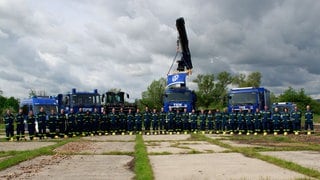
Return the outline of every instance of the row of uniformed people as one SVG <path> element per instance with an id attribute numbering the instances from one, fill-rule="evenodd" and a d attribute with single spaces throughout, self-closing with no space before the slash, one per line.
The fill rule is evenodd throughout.
<path id="1" fill-rule="evenodd" d="M 277 108 L 273 113 L 266 107 L 261 113 L 258 109 L 254 112 L 249 111 L 245 112 L 241 110 L 238 112 L 233 111 L 229 114 L 225 109 L 222 113 L 218 108 L 214 114 L 210 110 L 205 114 L 203 110 L 197 115 L 194 110 L 188 114 L 185 108 L 183 113 L 170 109 L 168 113 L 164 113 L 163 107 L 159 113 L 155 108 L 151 113 L 147 107 L 142 114 L 138 108 L 135 114 L 130 110 L 126 115 L 121 108 L 120 113 L 116 113 L 114 108 L 108 115 L 105 110 L 101 115 L 96 108 L 93 112 L 84 112 L 80 107 L 79 112 L 74 113 L 72 108 L 67 116 L 62 109 L 58 115 L 52 109 L 49 115 L 45 113 L 43 107 L 41 107 L 39 113 L 35 116 L 31 110 L 26 119 L 28 126 L 29 136 L 31 140 L 35 135 L 35 122 L 38 121 L 38 132 L 37 136 L 41 138 L 48 136 L 52 137 L 57 136 L 63 137 L 65 135 L 71 136 L 84 134 L 86 135 L 91 134 L 124 132 L 143 131 L 141 130 L 150 131 L 151 129 L 154 131 L 195 131 L 199 130 L 204 131 L 228 131 L 233 132 L 237 131 L 242 132 L 262 132 L 273 131 L 277 132 L 281 129 L 286 132 L 293 131 L 301 131 L 301 121 L 302 113 L 297 108 L 290 114 L 287 109 L 280 113 Z M 24 138 L 24 122 L 25 118 L 22 113 L 22 108 L 15 118 L 8 109 L 4 118 L 6 126 L 6 134 L 7 138 L 13 137 L 14 130 L 13 123 L 15 119 L 17 126 L 17 140 Z M 309 129 L 313 130 L 313 114 L 308 105 L 305 115 L 305 130 Z M 45 132 L 48 127 L 49 133 Z"/>

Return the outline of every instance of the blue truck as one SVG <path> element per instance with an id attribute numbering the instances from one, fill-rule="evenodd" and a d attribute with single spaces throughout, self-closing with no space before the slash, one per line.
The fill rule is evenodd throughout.
<path id="1" fill-rule="evenodd" d="M 284 112 L 284 109 L 287 108 L 289 113 L 292 113 L 297 105 L 295 103 L 289 102 L 276 102 L 272 104 L 272 110 L 273 112 L 275 108 L 278 108 L 279 112 Z"/>
<path id="2" fill-rule="evenodd" d="M 268 106 L 269 109 L 271 104 L 270 97 L 270 91 L 267 89 L 263 87 L 257 87 L 259 88 L 251 87 L 245 87 L 243 88 L 232 88 L 228 93 L 228 111 L 231 112 L 233 108 L 235 111 L 239 111 L 241 109 L 245 111 L 248 111 L 248 109 L 251 109 L 251 111 L 255 111 L 256 107 L 263 111 L 264 107 L 264 106 Z"/>
<path id="3" fill-rule="evenodd" d="M 168 72 L 167 77 L 167 86 L 166 86 L 163 98 L 163 102 L 164 112 L 168 112 L 171 107 L 173 110 L 178 109 L 182 110 L 182 109 L 186 108 L 189 113 L 195 108 L 196 96 L 195 92 L 189 89 L 186 85 L 186 79 L 188 75 L 190 75 L 193 67 L 192 64 L 190 51 L 189 50 L 187 34 L 186 32 L 184 19 L 181 17 L 176 20 L 176 26 L 179 36 L 178 40 L 178 44 L 180 51 L 177 51 L 177 55 L 181 52 L 181 59 L 177 61 L 178 65 L 177 72 L 169 74 Z M 172 67 L 168 70 L 170 71 Z"/>
<path id="4" fill-rule="evenodd" d="M 83 92 L 77 91 L 74 87 L 71 92 L 64 94 L 58 94 L 56 98 L 57 98 L 58 105 L 59 107 L 59 111 L 63 108 L 67 114 L 69 112 L 72 107 L 74 111 L 74 112 L 78 112 L 80 107 L 81 109 L 82 107 L 83 111 L 89 111 L 93 112 L 94 108 L 97 108 L 99 112 L 100 112 L 102 108 L 101 101 L 101 97 L 97 89 L 94 89 L 93 92 Z"/>
<path id="5" fill-rule="evenodd" d="M 38 113 L 39 113 L 40 107 L 43 107 L 45 112 L 48 114 L 49 114 L 52 109 L 57 112 L 58 110 L 58 104 L 55 98 L 53 97 L 45 96 L 47 97 L 40 97 L 34 96 L 34 97 L 21 100 L 20 104 L 20 108 L 24 109 L 23 110 L 23 114 L 26 115 L 28 115 L 28 113 L 31 109 L 35 115 Z"/>

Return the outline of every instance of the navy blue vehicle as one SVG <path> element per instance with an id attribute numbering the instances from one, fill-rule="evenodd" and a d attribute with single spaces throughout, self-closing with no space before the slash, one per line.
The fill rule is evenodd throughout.
<path id="1" fill-rule="evenodd" d="M 168 74 L 167 77 L 167 86 L 164 93 L 163 102 L 164 111 L 167 112 L 169 111 L 169 108 L 183 110 L 181 109 L 187 108 L 187 112 L 191 112 L 195 107 L 196 96 L 194 92 L 187 87 L 186 86 L 186 80 L 187 76 L 191 74 L 192 68 L 193 68 L 191 60 L 191 56 L 188 45 L 188 41 L 187 34 L 185 28 L 185 20 L 181 17 L 176 20 L 176 25 L 179 36 L 178 43 L 181 55 L 181 59 L 177 61 L 178 65 L 176 73 Z M 177 51 L 178 56 L 179 51 Z M 169 71 L 170 73 L 171 67 Z"/>
<path id="2" fill-rule="evenodd" d="M 59 94 L 58 93 L 57 98 L 59 109 L 64 109 L 67 114 L 69 112 L 72 107 L 75 113 L 79 111 L 79 108 L 82 108 L 84 112 L 85 111 L 89 111 L 93 112 L 96 107 L 100 113 L 102 107 L 101 104 L 101 99 L 100 94 L 99 94 L 97 89 L 96 89 L 92 92 L 78 92 L 74 87 L 70 93 L 63 94 Z"/>
<path id="3" fill-rule="evenodd" d="M 35 115 L 38 113 L 39 113 L 40 107 L 43 107 L 45 112 L 48 114 L 50 114 L 50 112 L 52 109 L 56 111 L 57 113 L 58 109 L 58 103 L 57 103 L 55 98 L 51 97 L 31 97 L 33 98 L 23 99 L 20 103 L 20 108 L 24 109 L 23 110 L 23 113 L 24 115 L 28 115 L 28 113 L 31 109 Z"/>
<path id="4" fill-rule="evenodd" d="M 292 113 L 293 112 L 295 107 L 296 107 L 296 104 L 295 104 L 291 102 L 275 102 L 277 103 L 273 103 L 272 106 L 272 110 L 273 112 L 275 108 L 278 108 L 279 112 L 284 112 L 284 109 L 287 108 L 289 113 Z"/>
<path id="5" fill-rule="evenodd" d="M 253 88 L 255 87 L 247 87 L 243 88 L 236 88 L 230 89 L 229 93 L 228 94 L 228 112 L 231 113 L 233 108 L 235 111 L 239 111 L 241 109 L 244 111 L 248 111 L 249 108 L 253 113 L 257 107 L 258 108 L 263 111 L 264 107 L 264 106 L 268 106 L 269 109 L 271 104 L 270 97 L 270 91 L 267 89 L 263 87 Z"/>
<path id="6" fill-rule="evenodd" d="M 51 110 L 54 110 L 56 113 L 58 110 L 58 104 L 55 98 L 51 97 L 36 97 L 36 96 L 34 97 L 21 100 L 20 104 L 20 108 L 24 109 L 23 110 L 23 113 L 25 117 L 27 116 L 29 111 L 32 110 L 34 115 L 37 115 L 39 112 L 41 107 L 43 107 L 45 112 L 48 114 L 50 114 Z M 38 124 L 36 120 L 36 132 L 38 132 Z M 26 128 L 25 126 L 26 131 L 27 129 L 27 125 L 25 121 Z"/>

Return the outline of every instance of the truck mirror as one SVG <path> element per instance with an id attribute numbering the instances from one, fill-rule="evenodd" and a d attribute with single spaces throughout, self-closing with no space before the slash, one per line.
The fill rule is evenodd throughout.
<path id="1" fill-rule="evenodd" d="M 129 98 L 129 94 L 126 94 L 127 98 L 128 100 Z"/>

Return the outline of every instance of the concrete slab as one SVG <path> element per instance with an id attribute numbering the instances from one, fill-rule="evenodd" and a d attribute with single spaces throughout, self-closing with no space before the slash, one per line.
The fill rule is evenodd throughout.
<path id="1" fill-rule="evenodd" d="M 44 142 L 38 141 L 40 142 L 32 141 L 27 141 L 25 142 L 0 142 L 0 151 L 19 151 L 32 150 L 48 146 L 53 145 L 56 143 L 54 142 Z"/>
<path id="2" fill-rule="evenodd" d="M 174 180 L 205 179 L 213 179 L 217 180 L 222 179 L 274 179 L 278 180 L 283 179 L 290 179 L 305 178 L 305 176 L 276 166 L 263 161 L 246 157 L 238 153 L 214 153 L 210 154 L 199 154 L 175 155 L 149 156 L 151 164 L 153 168 L 155 179 L 159 180 L 176 179 Z"/>
<path id="3" fill-rule="evenodd" d="M 191 137 L 190 134 L 183 134 L 177 135 L 175 134 L 171 135 L 167 134 L 169 135 L 144 135 L 143 137 L 144 141 L 169 141 L 186 140 Z"/>
<path id="4" fill-rule="evenodd" d="M 71 180 L 104 179 L 121 179 L 125 180 L 129 179 L 133 179 L 134 173 L 130 169 L 130 165 L 133 157 L 129 156 L 93 155 L 76 155 L 74 156 L 67 156 L 55 158 L 52 156 L 44 156 L 38 157 L 32 160 L 23 162 L 16 166 L 12 167 L 0 172 L 0 179 L 38 179 L 40 180 L 45 179 L 66 179 Z"/>
<path id="5" fill-rule="evenodd" d="M 316 151 L 273 151 L 271 152 L 261 152 L 261 154 L 273 156 L 278 158 L 293 162 L 305 167 L 306 167 L 320 171 L 320 152 Z"/>
<path id="6" fill-rule="evenodd" d="M 97 154 L 101 154 L 111 152 L 134 152 L 134 150 L 135 142 L 99 142 L 82 141 L 78 142 L 71 142 L 64 145 L 54 150 L 57 152 L 70 154 L 73 153 L 82 153 Z"/>
<path id="7" fill-rule="evenodd" d="M 106 135 L 108 136 L 102 135 L 104 136 L 91 136 L 83 137 L 82 139 L 86 140 L 95 141 L 135 141 L 136 136 L 134 135 Z"/>

